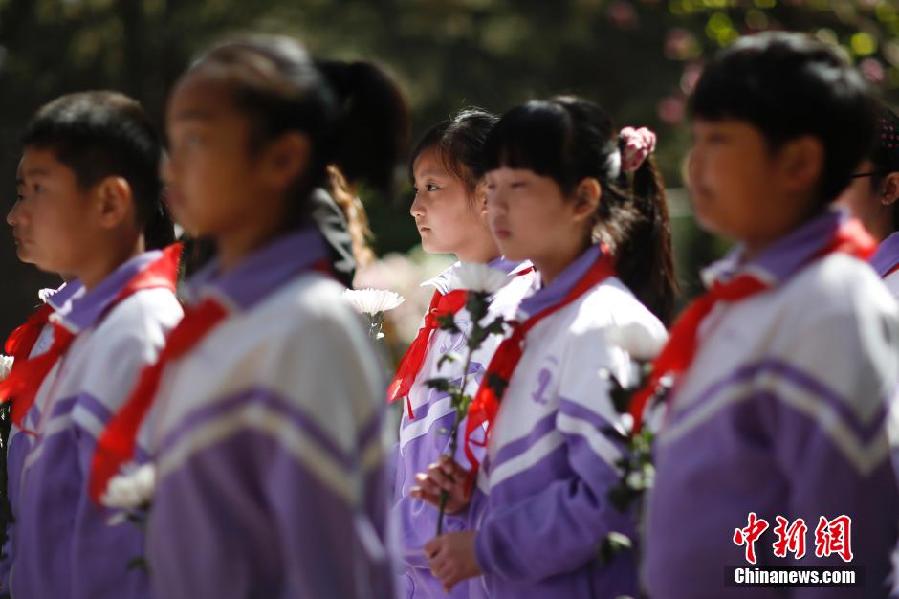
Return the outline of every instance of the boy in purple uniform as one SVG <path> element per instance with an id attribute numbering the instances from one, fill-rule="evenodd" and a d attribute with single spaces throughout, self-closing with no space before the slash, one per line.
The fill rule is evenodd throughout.
<path id="1" fill-rule="evenodd" d="M 834 598 L 885 597 L 889 553 L 897 538 L 899 498 L 889 460 L 885 425 L 889 398 L 898 381 L 899 310 L 884 285 L 865 262 L 875 246 L 857 222 L 831 207 L 868 151 L 875 128 L 873 106 L 862 78 L 834 50 L 803 35 L 778 33 L 745 37 L 710 61 L 690 101 L 693 137 L 689 175 L 695 214 L 704 227 L 739 242 L 733 253 L 705 272 L 710 291 L 686 309 L 672 330 L 670 343 L 656 362 L 655 375 L 671 374 L 676 381 L 656 448 L 657 478 L 648 501 L 644 581 L 653 599 L 753 597 Z M 797 566 L 855 568 L 859 578 L 856 586 L 751 587 L 744 568 Z"/>

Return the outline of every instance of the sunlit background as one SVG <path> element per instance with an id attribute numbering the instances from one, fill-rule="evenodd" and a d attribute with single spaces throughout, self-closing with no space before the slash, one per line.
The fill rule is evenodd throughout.
<path id="1" fill-rule="evenodd" d="M 696 270 L 723 250 L 725 244 L 695 230 L 680 174 L 690 134 L 684 124 L 686 99 L 706 57 L 741 34 L 771 29 L 803 31 L 842 47 L 888 102 L 899 100 L 899 40 L 899 4 L 891 0 L 752 0 L 325 0 L 0 0 L 0 172 L 6 209 L 15 201 L 14 168 L 19 155 L 18 136 L 34 109 L 62 93 L 93 88 L 114 88 L 140 99 L 159 124 L 168 90 L 196 51 L 225 34 L 247 31 L 296 33 L 315 54 L 346 58 L 367 57 L 381 62 L 402 82 L 412 109 L 414 138 L 431 124 L 470 104 L 500 112 L 522 100 L 565 92 L 577 93 L 598 101 L 623 125 L 648 125 L 659 133 L 657 157 L 669 187 L 679 273 L 685 298 L 696 291 Z M 360 275 L 359 284 L 393 288 L 410 298 L 391 325 L 398 343 L 414 333 L 427 293 L 416 292 L 419 281 L 443 267 L 444 260 L 423 256 L 407 209 L 410 199 L 408 183 L 403 180 L 393 198 L 363 196 L 375 234 L 373 243 L 382 260 Z M 17 262 L 8 233 L 0 252 L 3 292 L 0 296 L 0 335 L 19 324 L 36 302 L 36 290 L 56 282 Z"/>

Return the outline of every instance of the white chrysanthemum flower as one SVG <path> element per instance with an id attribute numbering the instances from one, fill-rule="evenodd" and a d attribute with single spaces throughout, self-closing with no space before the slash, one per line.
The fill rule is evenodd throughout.
<path id="1" fill-rule="evenodd" d="M 45 288 L 38 291 L 38 297 L 41 302 L 45 303 L 52 297 L 57 293 L 58 289 L 49 288 Z"/>
<path id="2" fill-rule="evenodd" d="M 351 303 L 356 310 L 362 314 L 371 316 L 394 309 L 401 305 L 406 299 L 394 292 L 380 289 L 365 288 L 358 290 L 344 290 L 343 297 Z"/>
<path id="3" fill-rule="evenodd" d="M 631 358 L 638 361 L 646 361 L 651 360 L 657 356 L 665 345 L 668 338 L 667 333 L 663 327 L 653 327 L 639 322 L 633 322 L 611 327 L 606 331 L 606 339 L 612 345 L 618 346 L 628 353 Z"/>
<path id="4" fill-rule="evenodd" d="M 450 285 L 454 289 L 462 289 L 474 292 L 493 294 L 506 285 L 510 277 L 504 272 L 481 263 L 462 263 L 452 272 Z"/>
<path id="5" fill-rule="evenodd" d="M 154 464 L 146 464 L 137 468 L 133 468 L 119 476 L 114 477 L 109 481 L 106 491 L 101 499 L 101 503 L 107 507 L 126 510 L 139 508 L 149 503 L 155 491 L 156 475 Z"/>
<path id="6" fill-rule="evenodd" d="M 13 356 L 9 356 L 0 354 L 0 381 L 4 380 L 9 376 L 14 360 Z"/>

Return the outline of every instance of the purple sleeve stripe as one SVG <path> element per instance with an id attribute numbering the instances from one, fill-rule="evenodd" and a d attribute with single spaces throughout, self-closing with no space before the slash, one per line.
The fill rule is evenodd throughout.
<path id="1" fill-rule="evenodd" d="M 77 401 L 73 409 L 82 408 L 95 417 L 102 423 L 106 424 L 112 415 L 112 411 L 95 397 L 87 393 L 82 393 L 77 397 Z"/>
<path id="2" fill-rule="evenodd" d="M 760 375 L 774 375 L 785 383 L 799 388 L 816 396 L 835 411 L 848 426 L 865 441 L 870 441 L 881 429 L 887 413 L 887 401 L 881 406 L 870 420 L 862 421 L 858 414 L 851 408 L 851 403 L 808 373 L 780 360 L 766 360 L 758 363 L 741 366 L 725 377 L 706 387 L 688 407 L 682 410 L 672 411 L 672 425 L 688 417 L 697 409 L 706 405 L 715 396 L 730 387 L 745 383 Z"/>
<path id="3" fill-rule="evenodd" d="M 827 439 L 833 453 L 826 456 L 827 463 L 833 467 L 837 467 L 831 456 L 836 456 L 842 459 L 852 467 L 860 478 L 867 478 L 886 462 L 890 462 L 886 429 L 886 423 L 882 421 L 878 434 L 869 440 L 854 438 L 852 434 L 847 434 L 847 427 L 833 425 L 832 420 L 825 415 L 809 414 L 802 404 L 790 400 L 773 392 L 763 391 L 755 394 L 751 399 L 755 402 L 763 402 L 767 404 L 777 404 L 777 426 L 779 430 L 794 431 L 808 430 L 809 421 L 813 422 L 817 430 L 811 434 Z M 809 444 L 809 435 L 802 434 L 804 444 Z M 792 471 L 793 466 L 785 466 Z M 774 407 L 768 409 L 773 411 Z"/>
<path id="4" fill-rule="evenodd" d="M 414 408 L 414 412 L 415 418 L 411 420 L 409 419 L 405 409 L 403 409 L 402 425 L 403 429 L 412 424 L 420 421 L 426 418 L 432 406 L 439 401 L 449 396 L 447 392 L 432 390 L 428 390 L 429 394 L 427 403 L 418 407 Z"/>
<path id="5" fill-rule="evenodd" d="M 113 413 L 102 403 L 90 393 L 82 392 L 79 394 L 56 401 L 52 413 L 52 419 L 67 413 L 71 412 L 78 407 L 82 408 L 99 420 L 102 423 L 106 423 Z"/>
<path id="6" fill-rule="evenodd" d="M 569 446 L 564 443 L 560 443 L 538 458 L 535 463 L 497 481 L 491 480 L 490 496 L 497 502 L 505 502 L 511 497 L 513 501 L 534 494 L 534 480 L 547 481 L 563 478 L 570 478 L 575 476 L 570 464 Z M 602 463 L 603 473 L 606 468 L 611 469 L 605 461 L 597 458 L 596 463 L 598 468 Z"/>
<path id="7" fill-rule="evenodd" d="M 78 395 L 61 399 L 56 401 L 51 414 L 51 418 L 54 418 L 71 411 L 74 407 L 78 399 Z"/>
<path id="8" fill-rule="evenodd" d="M 499 448 L 491 461 L 490 470 L 495 469 L 508 460 L 516 457 L 528 449 L 548 433 L 556 429 L 557 412 L 553 412 L 546 415 L 539 420 L 528 434 L 506 444 Z"/>
<path id="9" fill-rule="evenodd" d="M 343 467 L 349 469 L 358 465 L 359 460 L 357 455 L 345 452 L 315 420 L 292 402 L 269 388 L 257 387 L 244 390 L 196 410 L 187 415 L 176 428 L 166 435 L 163 446 L 173 447 L 181 437 L 187 436 L 207 422 L 219 419 L 230 412 L 239 412 L 251 405 L 257 406 L 262 405 L 279 413 L 297 428 L 302 430 L 312 438 L 324 450 L 329 454 Z"/>
<path id="10" fill-rule="evenodd" d="M 448 392 L 427 389 L 428 402 L 423 405 L 414 408 L 415 420 L 409 420 L 405 411 L 403 412 L 402 425 L 404 428 L 427 417 L 432 405 L 449 396 Z M 477 374 L 483 369 L 481 365 L 477 363 L 472 363 L 469 370 L 469 374 Z M 419 384 L 426 388 L 425 381 L 431 378 L 437 378 L 436 374 L 433 376 L 427 376 L 427 378 L 422 378 Z M 462 380 L 462 376 L 450 381 L 455 385 L 459 385 Z"/>
<path id="11" fill-rule="evenodd" d="M 587 422 L 594 426 L 599 432 L 605 432 L 607 429 L 614 428 L 614 424 L 597 412 L 589 409 L 578 403 L 571 400 L 560 397 L 559 410 L 562 413 L 570 417 L 579 419 Z"/>

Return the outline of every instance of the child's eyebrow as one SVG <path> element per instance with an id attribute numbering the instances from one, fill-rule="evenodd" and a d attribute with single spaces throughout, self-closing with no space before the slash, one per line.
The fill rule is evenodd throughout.
<path id="1" fill-rule="evenodd" d="M 175 115 L 173 120 L 178 121 L 208 121 L 212 120 L 212 114 L 207 111 L 199 109 L 188 109 Z"/>
<path id="2" fill-rule="evenodd" d="M 23 175 L 16 178 L 16 184 L 19 185 L 24 184 L 26 178 L 31 177 L 41 177 L 49 175 L 49 170 L 43 167 L 32 167 L 25 170 L 22 174 Z"/>
<path id="3" fill-rule="evenodd" d="M 441 178 L 446 176 L 446 173 L 439 171 L 433 170 L 430 170 L 415 174 L 420 178 L 432 177 Z"/>

